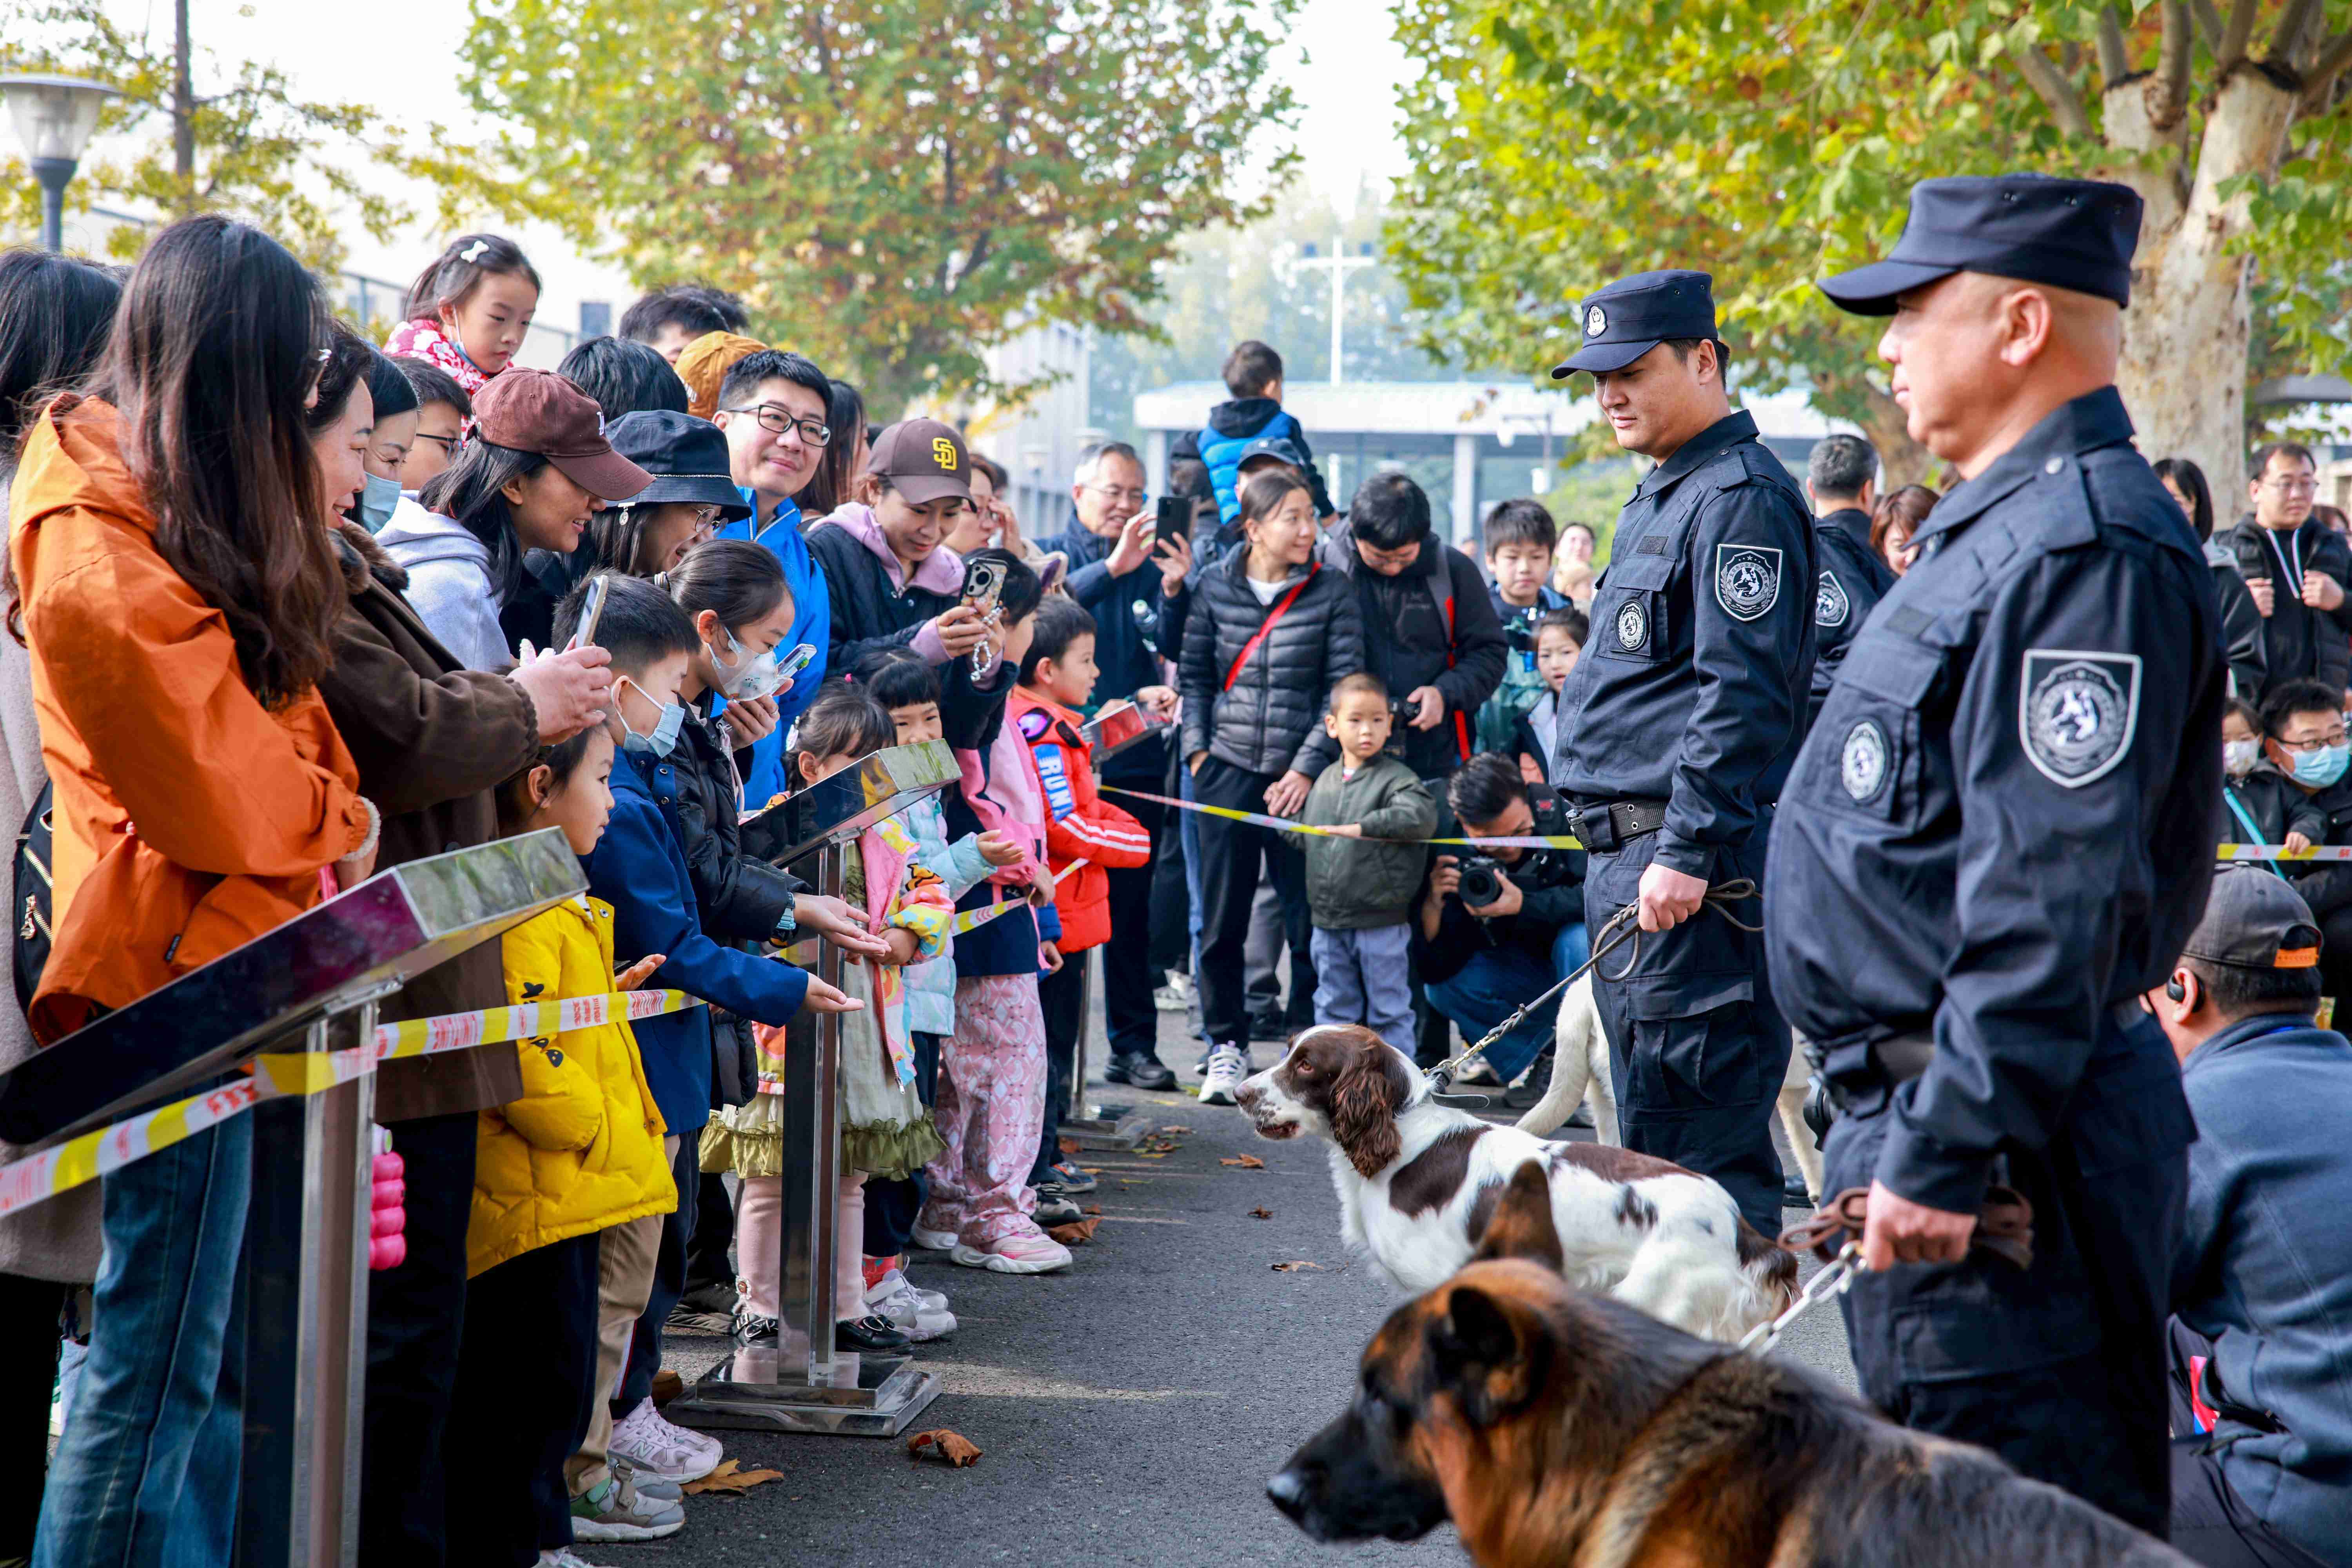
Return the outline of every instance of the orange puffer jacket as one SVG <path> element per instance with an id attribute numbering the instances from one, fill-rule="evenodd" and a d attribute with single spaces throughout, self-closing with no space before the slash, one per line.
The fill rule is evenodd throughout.
<path id="1" fill-rule="evenodd" d="M 1008 701 L 1005 721 L 1030 747 L 1045 805 L 1048 865 L 1056 880 L 1055 903 L 1064 929 L 1058 948 L 1068 954 L 1103 944 L 1111 935 L 1107 869 L 1146 865 L 1152 850 L 1150 836 L 1130 814 L 1098 798 L 1089 748 L 1081 737 L 1081 716 L 1028 688 L 1016 686 Z M 1066 868 L 1080 858 L 1087 863 L 1066 880 Z"/>
<path id="2" fill-rule="evenodd" d="M 21 595 L 46 763 L 54 784 L 53 946 L 29 1017 L 43 1043 L 79 1028 L 94 1005 L 115 1010 L 281 923 L 320 900 L 319 870 L 355 852 L 368 837 L 371 811 L 359 796 L 356 767 L 315 689 L 267 710 L 245 682 L 227 621 L 163 560 L 154 539 L 157 522 L 118 449 L 116 410 L 100 401 L 54 402 L 30 431 L 10 497 L 11 556 Z"/>

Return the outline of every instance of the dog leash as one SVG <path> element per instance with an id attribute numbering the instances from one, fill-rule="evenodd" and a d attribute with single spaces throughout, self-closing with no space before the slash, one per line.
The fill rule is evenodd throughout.
<path id="1" fill-rule="evenodd" d="M 1635 950 L 1622 971 L 1603 976 L 1613 983 L 1626 979 L 1639 964 L 1639 902 L 1621 908 L 1603 926 L 1590 957 L 1582 965 L 1520 1007 L 1470 1047 L 1430 1069 L 1433 1097 L 1486 1106 L 1492 1098 L 1482 1094 L 1455 1095 L 1451 1092 L 1453 1077 L 1538 1010 L 1596 967 L 1610 952 L 1630 940 Z M 1702 901 L 1702 909 L 1712 908 L 1741 931 L 1752 933 L 1762 931 L 1761 923 L 1751 925 L 1730 912 L 1730 904 L 1760 897 L 1760 890 L 1753 879 L 1742 878 L 1709 888 Z"/>
<path id="2" fill-rule="evenodd" d="M 1847 1293 L 1858 1273 L 1864 1271 L 1861 1239 L 1866 1215 L 1868 1190 L 1850 1187 L 1822 1206 L 1812 1216 L 1782 1232 L 1779 1244 L 1792 1250 L 1811 1250 L 1825 1265 L 1782 1313 L 1750 1331 L 1737 1345 L 1737 1352 L 1760 1357 L 1770 1351 L 1791 1325 L 1827 1300 Z M 2029 1201 L 2012 1189 L 1996 1184 L 1988 1188 L 1969 1245 L 2026 1270 L 2032 1264 L 2032 1209 Z"/>

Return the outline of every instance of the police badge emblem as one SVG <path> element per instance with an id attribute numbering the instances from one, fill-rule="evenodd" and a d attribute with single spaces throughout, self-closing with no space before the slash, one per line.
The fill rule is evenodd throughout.
<path id="1" fill-rule="evenodd" d="M 1823 569 L 1819 577 L 1814 618 L 1818 627 L 1833 628 L 1844 625 L 1850 614 L 1850 600 L 1832 572 Z"/>
<path id="2" fill-rule="evenodd" d="M 1875 721 L 1864 720 L 1856 723 L 1846 736 L 1841 757 L 1841 784 L 1856 804 L 1865 803 L 1877 795 L 1885 782 L 1890 750 L 1885 731 Z"/>
<path id="3" fill-rule="evenodd" d="M 2028 758 L 2038 771 L 2063 788 L 2078 788 L 2105 775 L 2121 763 L 2136 731 L 2143 661 L 2138 655 L 2039 648 L 2025 652 L 2021 685 L 2020 733 Z"/>
<path id="4" fill-rule="evenodd" d="M 1777 602 L 1780 583 L 1781 551 L 1777 547 L 1718 544 L 1716 577 L 1716 595 L 1722 609 L 1742 622 L 1752 622 L 1771 609 Z"/>
<path id="5" fill-rule="evenodd" d="M 1645 643 L 1648 632 L 1645 611 L 1638 601 L 1629 601 L 1621 608 L 1616 620 L 1616 634 L 1621 648 L 1625 651 L 1637 651 Z"/>
<path id="6" fill-rule="evenodd" d="M 1607 330 L 1607 319 L 1601 307 L 1596 304 L 1589 307 L 1585 322 L 1585 332 L 1588 337 L 1598 337 Z"/>

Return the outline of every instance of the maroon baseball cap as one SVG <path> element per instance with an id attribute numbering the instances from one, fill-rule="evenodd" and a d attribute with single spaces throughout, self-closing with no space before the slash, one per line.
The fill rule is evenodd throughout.
<path id="1" fill-rule="evenodd" d="M 638 495 L 652 484 L 654 476 L 614 449 L 605 436 L 605 422 L 598 404 L 569 379 L 546 370 L 510 366 L 487 383 L 472 398 L 478 433 L 492 444 L 541 456 L 584 489 L 603 500 L 619 502 Z"/>
<path id="2" fill-rule="evenodd" d="M 871 447 L 866 471 L 890 479 L 893 488 L 911 504 L 922 505 L 947 496 L 970 500 L 968 453 L 961 435 L 952 427 L 937 420 L 916 418 L 896 423 L 884 430 Z"/>

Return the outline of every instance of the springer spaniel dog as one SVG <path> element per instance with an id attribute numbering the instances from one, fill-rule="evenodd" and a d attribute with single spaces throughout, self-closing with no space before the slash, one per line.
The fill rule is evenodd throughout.
<path id="1" fill-rule="evenodd" d="M 1708 1178 L 1654 1157 L 1619 1148 L 1547 1141 L 1436 1102 L 1429 1079 L 1369 1028 L 1328 1024 L 1299 1033 L 1280 1063 L 1244 1082 L 1236 1099 L 1260 1135 L 1276 1141 L 1309 1133 L 1328 1139 L 1346 1244 L 1367 1254 L 1397 1289 L 1412 1293 L 1433 1289 L 1467 1263 L 1514 1172 L 1531 1160 L 1545 1164 L 1569 1283 L 1627 1302 L 1690 1333 L 1731 1342 L 1786 1308 L 1794 1298 L 1798 1258 L 1746 1224 L 1725 1189 Z"/>

